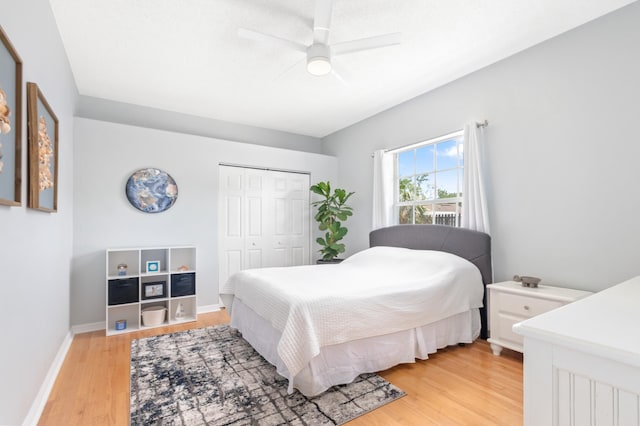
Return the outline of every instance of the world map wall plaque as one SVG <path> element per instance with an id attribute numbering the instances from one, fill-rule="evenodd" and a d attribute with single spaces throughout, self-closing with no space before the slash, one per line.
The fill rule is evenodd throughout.
<path id="1" fill-rule="evenodd" d="M 126 194 L 129 201 L 135 208 L 146 213 L 159 213 L 165 211 L 171 207 L 177 199 L 178 193 L 178 188 L 174 179 L 166 172 L 156 168 L 146 168 L 135 171 L 129 178 L 126 185 Z"/>

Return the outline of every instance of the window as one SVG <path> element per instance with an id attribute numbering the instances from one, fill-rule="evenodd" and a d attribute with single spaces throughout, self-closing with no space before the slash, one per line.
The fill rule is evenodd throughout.
<path id="1" fill-rule="evenodd" d="M 463 130 L 438 138 L 434 139 L 397 151 L 396 156 L 395 203 L 394 210 L 399 224 L 439 224 L 453 226 L 460 226 L 463 197 Z"/>

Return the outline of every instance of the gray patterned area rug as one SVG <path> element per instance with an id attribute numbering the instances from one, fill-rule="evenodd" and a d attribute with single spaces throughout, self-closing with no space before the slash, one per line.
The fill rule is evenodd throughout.
<path id="1" fill-rule="evenodd" d="M 333 387 L 320 395 L 308 398 L 296 391 L 292 395 L 287 394 L 287 381 L 243 339 L 239 333 L 226 325 L 179 332 L 135 340 L 131 344 L 131 384 L 130 415 L 131 425 L 339 425 L 406 395 L 405 393 L 376 374 L 362 374 L 353 383 Z"/>

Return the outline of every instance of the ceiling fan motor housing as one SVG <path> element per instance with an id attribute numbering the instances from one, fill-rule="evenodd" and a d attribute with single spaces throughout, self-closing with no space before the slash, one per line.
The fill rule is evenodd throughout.
<path id="1" fill-rule="evenodd" d="M 318 43 L 312 43 L 307 50 L 307 69 L 311 74 L 319 76 L 327 74 L 331 71 L 331 51 L 329 45 Z"/>

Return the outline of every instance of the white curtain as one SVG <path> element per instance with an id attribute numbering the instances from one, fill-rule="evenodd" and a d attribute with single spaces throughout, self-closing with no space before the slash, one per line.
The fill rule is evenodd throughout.
<path id="1" fill-rule="evenodd" d="M 372 220 L 372 229 L 376 229 L 392 225 L 393 223 L 393 199 L 394 195 L 393 186 L 394 179 L 393 154 L 389 154 L 382 150 L 374 151 L 373 199 Z"/>
<path id="2" fill-rule="evenodd" d="M 462 210 L 461 226 L 467 228 L 487 233 L 490 233 L 487 203 L 484 181 L 485 182 L 482 151 L 484 142 L 484 127 L 480 128 L 474 121 L 464 126 L 464 200 Z"/>

